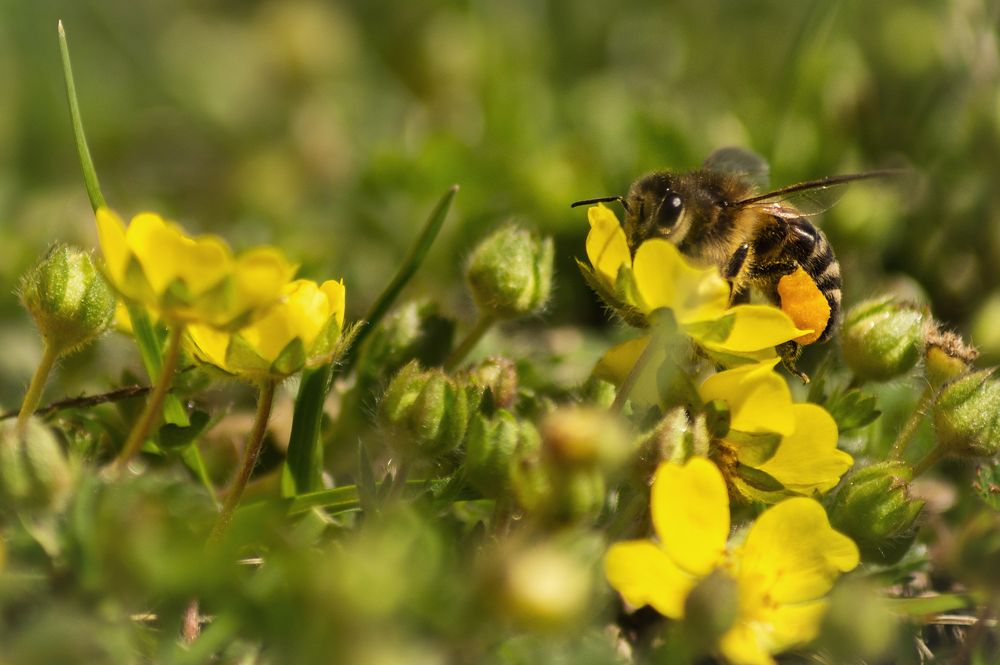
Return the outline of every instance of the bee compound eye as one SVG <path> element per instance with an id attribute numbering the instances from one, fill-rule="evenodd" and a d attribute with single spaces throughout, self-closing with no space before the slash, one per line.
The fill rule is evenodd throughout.
<path id="1" fill-rule="evenodd" d="M 676 223 L 683 207 L 683 201 L 681 197 L 675 193 L 670 192 L 661 201 L 656 213 L 657 219 L 657 225 L 663 228 L 670 228 Z"/>

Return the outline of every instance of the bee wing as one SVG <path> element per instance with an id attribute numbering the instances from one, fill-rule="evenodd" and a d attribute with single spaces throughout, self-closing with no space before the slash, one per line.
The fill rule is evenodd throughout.
<path id="1" fill-rule="evenodd" d="M 735 147 L 724 147 L 713 152 L 707 157 L 702 166 L 703 170 L 739 174 L 761 189 L 767 189 L 769 185 L 769 178 L 770 170 L 769 165 L 763 157 L 743 148 Z"/>
<path id="2" fill-rule="evenodd" d="M 736 206 L 761 209 L 780 217 L 796 217 L 817 215 L 834 206 L 845 193 L 847 185 L 857 181 L 898 176 L 905 174 L 905 170 L 892 169 L 853 174 L 831 176 L 817 180 L 799 183 L 737 202 Z"/>

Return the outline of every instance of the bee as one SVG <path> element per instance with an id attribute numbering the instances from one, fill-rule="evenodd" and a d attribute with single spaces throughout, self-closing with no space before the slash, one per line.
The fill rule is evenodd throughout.
<path id="1" fill-rule="evenodd" d="M 849 182 L 897 175 L 899 171 L 885 170 L 826 177 L 760 193 L 767 181 L 768 165 L 760 156 L 739 148 L 724 148 L 712 153 L 698 170 L 685 173 L 661 171 L 647 174 L 633 183 L 625 196 L 613 196 L 574 202 L 572 207 L 603 202 L 619 202 L 625 210 L 623 229 L 632 255 L 643 241 L 654 238 L 667 239 L 697 266 L 715 266 L 731 285 L 731 304 L 748 302 L 753 289 L 787 313 L 800 328 L 814 331 L 778 348 L 786 367 L 805 378 L 794 366 L 804 345 L 827 341 L 837 328 L 841 317 L 841 270 L 827 236 L 807 218 L 833 205 L 827 197 Z"/>

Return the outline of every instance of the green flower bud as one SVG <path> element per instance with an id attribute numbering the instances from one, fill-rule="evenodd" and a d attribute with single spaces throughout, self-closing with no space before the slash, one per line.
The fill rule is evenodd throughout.
<path id="1" fill-rule="evenodd" d="M 62 450 L 54 434 L 39 420 L 32 418 L 26 421 L 23 434 L 19 435 L 14 421 L 6 421 L 0 424 L 0 495 L 6 501 L 18 508 L 30 511 L 57 511 L 61 509 L 69 495 L 72 483 L 72 473 Z"/>
<path id="2" fill-rule="evenodd" d="M 45 257 L 22 277 L 19 292 L 21 301 L 32 316 L 39 330 L 49 345 L 60 354 L 68 353 L 85 345 L 108 328 L 113 319 L 115 311 L 115 296 L 101 274 L 93 265 L 89 253 L 64 245 L 55 245 Z"/>
<path id="3" fill-rule="evenodd" d="M 993 368 L 968 374 L 944 385 L 933 409 L 934 424 L 939 443 L 949 454 L 968 457 L 980 457 L 993 456 L 1000 448 L 1000 384 L 992 378 Z"/>
<path id="4" fill-rule="evenodd" d="M 501 229 L 482 241 L 472 253 L 466 268 L 466 278 L 474 299 L 481 312 L 501 320 L 517 318 L 535 313 L 545 306 L 550 294 L 553 270 L 554 246 L 551 238 L 540 239 L 524 229 L 511 225 Z"/>
<path id="5" fill-rule="evenodd" d="M 465 387 L 459 386 L 439 369 L 421 370 L 417 361 L 405 365 L 391 382 L 379 406 L 379 419 L 389 432 L 388 442 L 395 452 L 407 460 L 432 459 L 458 447 L 464 439 L 469 418 L 468 395 Z"/>
<path id="6" fill-rule="evenodd" d="M 860 469 L 850 475 L 838 493 L 830 509 L 830 520 L 834 528 L 846 534 L 856 542 L 864 561 L 888 566 L 898 561 L 909 548 L 916 535 L 915 523 L 925 503 L 911 497 L 909 487 L 913 472 L 906 463 L 899 461 L 886 461 Z"/>
<path id="7" fill-rule="evenodd" d="M 554 460 L 571 465 L 587 465 L 612 470 L 618 467 L 627 460 L 633 449 L 628 437 L 619 420 L 605 410 L 598 410 L 572 406 L 561 408 L 547 415 L 542 421 L 540 429 L 544 447 Z"/>
<path id="8" fill-rule="evenodd" d="M 473 417 L 469 430 L 466 445 L 465 474 L 470 484 L 488 497 L 499 498 L 508 492 L 511 462 L 518 454 L 529 453 L 538 450 L 540 443 L 538 432 L 530 423 L 519 420 L 506 410 L 501 410 L 491 417 L 478 414 Z"/>
<path id="9" fill-rule="evenodd" d="M 844 358 L 851 370 L 862 380 L 886 381 L 904 374 L 913 368 L 920 356 L 923 345 L 923 312 L 911 305 L 900 303 L 889 297 L 864 301 L 847 312 L 841 335 Z"/>
<path id="10" fill-rule="evenodd" d="M 511 553 L 502 563 L 501 582 L 498 590 L 500 604 L 505 613 L 526 629 L 546 632 L 566 629 L 577 623 L 589 608 L 592 593 L 593 579 L 590 570 L 580 557 L 552 544 L 540 544 Z"/>
<path id="11" fill-rule="evenodd" d="M 925 373 L 929 383 L 933 388 L 938 388 L 949 381 L 953 380 L 968 372 L 979 355 L 975 349 L 965 344 L 964 340 L 957 334 L 953 332 L 942 330 L 936 322 L 931 322 L 926 328 L 924 357 Z"/>
<path id="12" fill-rule="evenodd" d="M 585 521 L 595 518 L 604 506 L 606 488 L 604 476 L 599 469 L 583 467 L 566 468 L 552 464 L 539 456 L 522 458 L 511 465 L 511 487 L 518 503 L 528 514 L 544 521 L 558 523 Z"/>
<path id="13" fill-rule="evenodd" d="M 468 376 L 469 382 L 489 392 L 490 408 L 510 409 L 516 400 L 518 389 L 518 379 L 517 368 L 513 361 L 503 357 L 495 356 L 484 360 L 470 370 Z"/>
<path id="14" fill-rule="evenodd" d="M 684 606 L 684 635 L 692 642 L 691 646 L 700 654 L 709 651 L 730 628 L 736 620 L 739 606 L 737 582 L 728 574 L 721 570 L 717 570 L 699 581 L 686 598 Z"/>

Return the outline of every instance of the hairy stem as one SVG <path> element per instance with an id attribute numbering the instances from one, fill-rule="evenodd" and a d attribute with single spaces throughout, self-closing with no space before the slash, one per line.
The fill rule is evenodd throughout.
<path id="1" fill-rule="evenodd" d="M 163 404 L 170 388 L 177 365 L 184 328 L 184 325 L 176 325 L 170 329 L 162 368 L 154 388 L 140 417 L 134 426 L 125 444 L 119 454 L 112 463 L 112 469 L 119 472 L 138 452 L 149 433 L 156 419 L 160 416 Z"/>
<path id="2" fill-rule="evenodd" d="M 462 341 L 453 351 L 444 363 L 443 367 L 446 371 L 450 371 L 456 368 L 464 359 L 496 321 L 494 317 L 485 313 L 481 313 L 475 324 Z"/>
<path id="3" fill-rule="evenodd" d="M 45 342 L 42 357 L 23 400 L 21 408 L 17 419 L 16 430 L 19 435 L 23 433 L 30 417 L 36 410 L 41 399 L 47 379 L 59 355 L 58 351 L 49 343 Z"/>
<path id="4" fill-rule="evenodd" d="M 267 381 L 262 385 L 258 396 L 257 409 L 254 423 L 243 453 L 242 464 L 227 494 L 222 508 L 213 527 L 209 538 L 210 542 L 217 541 L 224 533 L 231 522 L 235 511 L 240 502 L 241 498 L 259 458 L 271 411 L 276 386 L 276 382 L 272 379 Z"/>
<path id="5" fill-rule="evenodd" d="M 901 459 L 908 445 L 912 439 L 925 416 L 927 408 L 930 406 L 934 398 L 934 391 L 928 386 L 924 391 L 917 403 L 914 410 L 897 437 L 890 450 L 889 455 L 889 459 Z"/>

